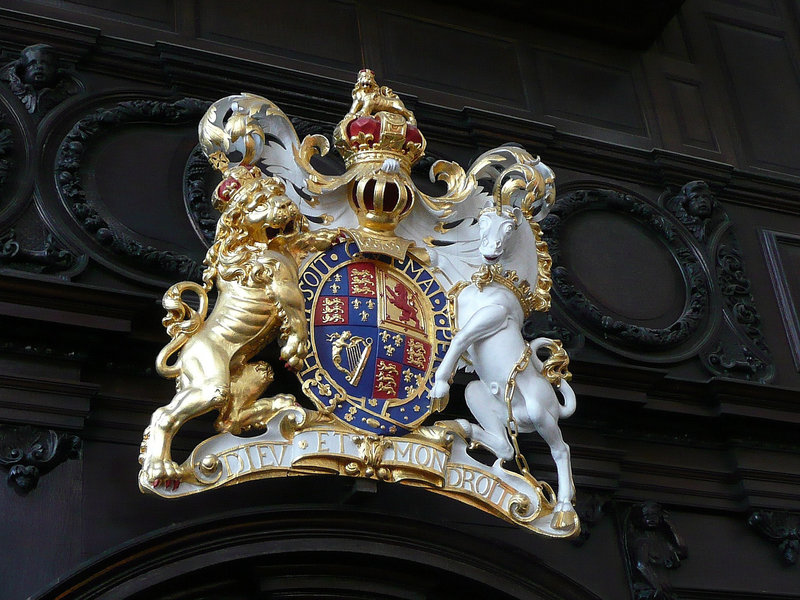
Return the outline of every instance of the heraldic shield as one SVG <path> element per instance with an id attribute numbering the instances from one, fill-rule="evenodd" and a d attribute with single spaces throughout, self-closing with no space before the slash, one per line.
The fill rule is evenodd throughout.
<path id="1" fill-rule="evenodd" d="M 426 195 L 411 178 L 411 168 L 424 154 L 426 143 L 414 116 L 390 88 L 378 86 L 371 71 L 362 70 L 357 78 L 351 109 L 333 131 L 334 146 L 344 161 L 344 173 L 323 175 L 311 163 L 315 155 L 326 155 L 330 145 L 326 137 L 312 134 L 300 141 L 288 117 L 268 99 L 244 93 L 213 102 L 199 125 L 200 144 L 212 167 L 223 176 L 211 199 L 220 214 L 214 241 L 204 260 L 202 283 L 186 281 L 173 284 L 162 297 L 169 341 L 155 360 L 158 373 L 177 382 L 172 400 L 154 412 L 141 442 L 139 485 L 142 491 L 170 499 L 261 478 L 324 474 L 367 478 L 419 487 L 462 501 L 531 531 L 551 537 L 572 537 L 581 530 L 576 514 L 570 456 L 557 422 L 575 411 L 575 396 L 569 384 L 568 357 L 558 339 L 522 339 L 522 322 L 534 311 L 550 310 L 550 258 L 539 225 L 556 199 L 553 171 L 519 146 L 502 146 L 482 154 L 467 171 L 454 162 L 435 161 L 429 175 L 446 189 L 441 196 Z M 520 444 L 523 435 L 536 431 L 548 443 L 558 474 L 557 491 L 533 477 Z M 172 439 L 187 420 L 214 411 L 217 434 L 199 443 L 181 463 L 172 456 Z M 279 346 L 282 366 L 296 373 L 302 394 L 264 394 L 275 378 L 274 368 L 261 352 L 271 343 Z M 448 403 L 455 370 L 466 367 L 475 373 L 459 401 L 475 419 L 435 420 Z"/>
<path id="2" fill-rule="evenodd" d="M 304 296 L 312 350 L 306 358 L 305 367 L 299 374 L 303 384 L 303 391 L 321 408 L 354 428 L 380 435 L 402 435 L 417 429 L 438 405 L 430 397 L 432 374 L 441 362 L 451 335 L 446 295 L 429 270 L 411 255 L 400 260 L 387 256 L 365 259 L 354 241 L 339 244 L 309 261 L 300 273 L 300 287 Z"/>

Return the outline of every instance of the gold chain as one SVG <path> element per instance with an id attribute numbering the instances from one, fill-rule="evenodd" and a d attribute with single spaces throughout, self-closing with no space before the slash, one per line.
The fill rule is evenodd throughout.
<path id="1" fill-rule="evenodd" d="M 549 483 L 537 481 L 531 474 L 527 460 L 520 450 L 517 437 L 518 433 L 518 424 L 513 414 L 512 403 L 513 397 L 516 387 L 516 376 L 527 368 L 532 354 L 531 346 L 527 345 L 522 355 L 515 365 L 510 374 L 505 389 L 505 398 L 507 409 L 507 428 L 515 454 L 515 462 L 523 478 L 536 488 L 543 491 L 543 501 L 553 507 L 556 502 L 556 495 Z"/>
<path id="2" fill-rule="evenodd" d="M 527 345 L 522 355 L 515 365 L 510 374 L 505 389 L 505 398 L 507 409 L 507 427 L 514 450 L 516 463 L 519 470 L 526 479 L 533 479 L 530 473 L 529 467 L 526 459 L 520 450 L 517 437 L 518 433 L 518 426 L 512 410 L 512 401 L 516 386 L 516 378 L 519 373 L 525 370 L 529 363 L 532 352 L 531 346 Z"/>

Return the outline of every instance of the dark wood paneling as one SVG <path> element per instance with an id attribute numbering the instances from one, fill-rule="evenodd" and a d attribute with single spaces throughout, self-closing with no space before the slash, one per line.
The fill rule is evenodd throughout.
<path id="1" fill-rule="evenodd" d="M 525 101 L 516 51 L 513 44 L 508 40 L 450 27 L 443 23 L 433 23 L 384 12 L 380 20 L 383 72 L 383 77 L 395 81 L 403 81 L 442 92 L 523 108 Z"/>
<path id="2" fill-rule="evenodd" d="M 120 20 L 137 20 L 152 26 L 159 27 L 170 30 L 174 30 L 176 25 L 176 8 L 174 0 L 137 0 L 133 2 L 129 0 L 65 0 L 64 5 L 76 5 L 76 9 L 82 11 L 86 10 L 112 16 Z"/>
<path id="3" fill-rule="evenodd" d="M 667 327 L 681 315 L 685 299 L 685 285 L 677 265 L 668 248 L 634 220 L 610 212 L 588 211 L 571 219 L 561 242 L 564 265 L 592 298 L 610 314 L 629 322 L 648 327 Z"/>
<path id="4" fill-rule="evenodd" d="M 83 519 L 81 498 L 82 484 L 82 460 L 68 460 L 40 480 L 36 489 L 24 496 L 17 495 L 10 486 L 5 485 L 5 469 L 0 487 L 0 505 L 4 516 L 0 521 L 0 537 L 2 541 L 0 553 L 0 596 L 5 600 L 20 600 L 39 590 L 44 589 L 58 577 L 71 570 L 84 558 L 81 554 L 82 546 Z"/>
<path id="5" fill-rule="evenodd" d="M 86 165 L 87 171 L 92 174 L 91 181 L 87 176 L 87 192 L 95 200 L 98 210 L 106 220 L 113 223 L 144 243 L 154 244 L 198 257 L 203 256 L 200 241 L 187 218 L 181 188 L 173 183 L 182 180 L 184 168 L 197 139 L 194 128 L 169 129 L 157 126 L 130 126 L 113 133 L 98 143 Z M 154 218 L 154 210 L 158 210 L 158 218 Z"/>
<path id="6" fill-rule="evenodd" d="M 338 2 L 331 0 L 306 0 L 302 2 L 284 3 L 261 2 L 257 3 L 248 3 L 246 9 L 235 10 L 236 18 L 231 18 L 231 5 L 224 2 L 197 2 L 197 16 L 198 38 L 241 47 L 251 47 L 260 51 L 350 70 L 358 70 L 361 65 L 360 37 L 356 11 L 352 3 Z"/>
<path id="7" fill-rule="evenodd" d="M 698 0 L 680 28 L 670 27 L 645 81 L 639 55 L 602 42 L 590 43 L 532 27 L 532 16 L 497 15 L 495 6 L 465 14 L 454 26 L 434 7 L 408 1 L 422 17 L 394 14 L 369 30 L 380 82 L 413 87 L 422 100 L 410 99 L 433 154 L 468 156 L 480 147 L 520 140 L 556 169 L 560 181 L 599 182 L 614 188 L 632 181 L 647 201 L 654 201 L 665 185 L 706 177 L 728 204 L 747 205 L 749 213 L 731 216 L 737 227 L 792 230 L 800 200 L 800 188 L 784 166 L 797 168 L 796 150 L 783 156 L 782 176 L 740 171 L 752 164 L 730 159 L 737 132 L 762 126 L 751 110 L 775 110 L 769 53 L 741 66 L 743 82 L 726 83 L 707 28 L 709 10 L 726 18 L 727 3 Z M 13 557 L 0 565 L 0 597 L 17 600 L 34 592 L 48 579 L 66 574 L 82 559 L 174 522 L 253 505 L 254 497 L 275 506 L 303 503 L 327 505 L 318 520 L 327 530 L 347 480 L 326 477 L 254 482 L 172 504 L 136 493 L 138 439 L 152 409 L 169 398 L 169 383 L 151 375 L 152 357 L 165 341 L 153 288 L 123 270 L 107 274 L 93 261 L 95 289 L 57 290 L 40 302 L 45 279 L 25 275 L 26 286 L 1 299 L 25 320 L 18 345 L 3 344 L 3 355 L 29 353 L 28 375 L 5 373 L 5 419 L 56 420 L 82 428 L 88 441 L 81 475 L 76 461 L 51 474 L 24 506 L 12 505 L 0 535 Z M 780 384 L 769 386 L 709 377 L 689 360 L 645 369 L 638 354 L 620 361 L 590 340 L 572 356 L 580 408 L 563 429 L 572 447 L 579 499 L 600 488 L 622 503 L 654 499 L 675 505 L 678 528 L 690 536 L 690 559 L 673 575 L 680 598 L 789 598 L 796 573 L 781 566 L 773 546 L 749 534 L 743 519 L 748 506 L 794 509 L 798 495 L 797 376 L 783 346 Z M 30 148 L 34 155 L 65 126 L 110 90 L 138 88 L 170 78 L 161 91 L 214 98 L 239 89 L 263 92 L 293 115 L 336 122 L 349 106 L 353 72 L 361 63 L 355 12 L 385 13 L 366 2 L 313 2 L 298 6 L 253 5 L 244 24 L 231 7 L 181 2 L 180 23 L 193 23 L 194 6 L 200 11 L 202 40 L 189 25 L 172 34 L 132 18 L 114 20 L 107 7 L 126 8 L 93 0 L 92 7 L 54 0 L 42 3 L 52 17 L 96 24 L 102 31 L 0 11 L 9 57 L 27 43 L 63 41 L 68 62 L 87 83 L 87 94 L 45 122 Z M 602 598 L 626 598 L 629 593 L 612 518 L 605 516 L 583 549 L 538 539 L 468 507 L 416 489 L 378 484 L 374 493 L 349 507 L 363 521 L 373 509 L 388 523 L 407 516 L 468 531 L 486 547 L 495 540 L 532 553 Z M 603 304 L 639 323 L 669 317 L 679 285 L 657 242 L 634 224 L 597 214 L 583 224 L 575 217 L 572 267 Z M 181 215 L 178 172 L 184 158 L 165 125 L 163 154 L 156 156 L 140 121 L 130 130 L 92 145 L 103 155 L 86 162 L 97 175 L 85 188 L 130 230 L 161 240 Z M 738 12 L 762 21 L 726 26 L 735 43 L 766 35 L 765 46 L 791 68 L 796 34 L 756 8 L 770 3 L 751 0 Z M 70 357 L 75 382 L 68 390 L 55 376 L 48 348 L 32 335 L 34 319 L 45 338 L 90 351 Z M 790 307 L 800 295 L 798 247 L 780 237 L 776 243 Z M 751 279 L 759 310 L 776 325 L 765 332 L 772 348 L 784 341 L 765 272 Z M 538 478 L 552 483 L 552 459 L 536 436 L 522 445 Z M 51 168 L 35 174 L 41 211 L 47 214 L 57 200 Z M 122 284 L 151 293 L 129 308 L 124 293 L 114 302 L 107 291 Z M 210 421 L 199 420 L 188 428 L 180 450 L 213 431 Z M 782 128 L 761 136 L 779 136 L 783 153 L 795 114 L 769 117 Z M 755 233 L 742 249 L 753 276 L 760 269 Z M 132 190 L 140 175 L 132 165 L 149 170 L 160 164 L 165 170 Z M 671 152 L 656 148 L 668 117 L 671 121 Z M 467 416 L 462 397 L 453 395 L 452 416 Z M 745 104 L 728 92 L 755 84 Z M 544 103 L 525 99 L 537 80 Z M 168 236 L 178 245 L 186 245 L 190 230 Z M 519 575 L 536 581 L 540 572 L 521 569 Z M 732 105 L 742 123 L 725 122 Z M 308 529 L 307 510 L 295 528 Z M 2 493 L 4 507 L 20 499 Z M 194 537 L 176 554 L 197 547 Z M 154 154 L 137 162 L 136 150 Z M 463 109 L 472 102 L 485 104 L 479 109 Z M 736 52 L 762 52 L 759 46 Z M 730 564 L 741 570 L 729 577 Z"/>
<path id="8" fill-rule="evenodd" d="M 794 234 L 765 230 L 761 234 L 766 257 L 767 267 L 777 300 L 779 309 L 796 370 L 800 372 L 800 319 L 797 308 L 800 304 L 800 246 L 800 236 Z"/>
<path id="9" fill-rule="evenodd" d="M 487 4 L 471 2 L 466 5 L 480 5 L 492 13 L 511 15 L 514 21 L 530 26 L 600 41 L 615 46 L 645 49 L 655 40 L 664 26 L 683 4 L 684 0 L 652 0 L 645 2 L 634 0 L 607 0 L 601 3 L 594 0 L 562 0 L 558 2 L 539 2 L 533 3 L 528 0 L 495 0 Z M 462 6 L 466 3 L 449 0 L 448 4 Z"/>
<path id="10" fill-rule="evenodd" d="M 799 577 L 796 566 L 779 568 L 779 551 L 766 540 L 759 539 L 758 534 L 744 525 L 745 518 L 726 518 L 711 514 L 694 514 L 673 510 L 671 516 L 674 524 L 689 547 L 689 558 L 681 563 L 680 567 L 670 573 L 674 588 L 674 597 L 683 600 L 790 600 L 797 597 Z M 719 586 L 710 585 L 710 578 L 718 577 L 725 582 Z"/>
<path id="11" fill-rule="evenodd" d="M 667 80 L 676 112 L 678 127 L 683 145 L 696 147 L 705 150 L 719 152 L 719 147 L 712 126 L 710 122 L 701 90 L 701 82 L 667 76 Z"/>
<path id="12" fill-rule="evenodd" d="M 744 8 L 770 15 L 776 15 L 776 0 L 720 0 L 725 4 L 733 8 Z"/>
<path id="13" fill-rule="evenodd" d="M 686 37 L 682 16 L 678 14 L 668 22 L 662 31 L 657 45 L 659 50 L 662 55 L 678 60 L 689 62 L 692 60 L 692 54 Z"/>
<path id="14" fill-rule="evenodd" d="M 800 74 L 783 32 L 751 29 L 739 24 L 717 20 L 712 23 L 729 89 L 730 101 L 735 108 L 739 132 L 742 139 L 742 149 L 748 166 L 799 174 L 797 135 L 800 128 Z"/>
<path id="15" fill-rule="evenodd" d="M 646 137 L 648 133 L 642 106 L 631 70 L 619 66 L 603 64 L 584 59 L 551 52 L 542 51 L 537 53 L 535 76 L 543 103 L 542 111 L 545 115 L 620 131 L 639 136 Z"/>

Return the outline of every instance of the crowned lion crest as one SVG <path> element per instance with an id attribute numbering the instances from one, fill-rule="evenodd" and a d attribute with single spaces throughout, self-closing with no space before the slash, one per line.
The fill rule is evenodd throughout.
<path id="1" fill-rule="evenodd" d="M 311 158 L 331 151 L 325 136 L 312 135 L 300 140 L 285 113 L 264 97 L 243 93 L 214 102 L 198 125 L 202 151 L 223 177 L 214 194 L 214 205 L 221 213 L 214 242 L 207 254 L 202 284 L 184 281 L 171 286 L 163 297 L 169 341 L 156 360 L 159 374 L 177 381 L 174 397 L 154 413 L 142 439 L 140 489 L 170 499 L 256 478 L 326 473 L 420 486 L 463 501 L 537 533 L 552 537 L 571 537 L 579 532 L 569 451 L 557 422 L 576 410 L 566 352 L 559 341 L 541 337 L 528 342 L 521 335 L 522 322 L 532 312 L 550 309 L 550 259 L 538 225 L 555 201 L 554 174 L 542 161 L 517 146 L 503 146 L 484 153 L 466 170 L 454 162 L 436 161 L 430 169 L 431 180 L 443 182 L 447 191 L 435 197 L 420 190 L 411 177 L 412 166 L 424 155 L 427 142 L 414 116 L 392 90 L 378 84 L 371 70 L 359 72 L 351 108 L 333 131 L 334 147 L 344 160 L 345 171 L 331 176 L 315 170 Z M 184 462 L 175 461 L 170 449 L 173 436 L 188 419 L 215 411 L 217 433 L 199 444 Z M 557 472 L 557 487 L 535 479 L 520 448 L 519 437 L 536 432 L 549 445 Z M 462 367 L 478 375 L 466 386 L 465 403 L 474 420 L 437 421 L 436 416 L 450 401 L 452 375 Z M 292 370 L 299 380 L 300 397 L 270 388 L 276 367 Z M 260 360 L 259 352 L 273 342 L 280 347 L 281 366 Z M 473 453 L 477 446 L 489 451 L 491 461 Z M 218 297 L 210 314 L 208 296 L 214 289 Z"/>

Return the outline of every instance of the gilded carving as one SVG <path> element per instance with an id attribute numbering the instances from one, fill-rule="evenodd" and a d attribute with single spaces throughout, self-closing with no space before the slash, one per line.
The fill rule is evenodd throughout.
<path id="1" fill-rule="evenodd" d="M 378 85 L 371 70 L 358 75 L 351 109 L 333 131 L 334 145 L 344 160 L 345 172 L 335 175 L 320 174 L 311 164 L 312 156 L 329 152 L 328 139 L 315 133 L 300 140 L 290 120 L 270 100 L 247 93 L 224 98 L 210 105 L 198 128 L 202 152 L 224 178 L 214 193 L 214 205 L 222 214 L 206 259 L 202 285 L 190 282 L 175 283 L 164 296 L 165 324 L 171 339 L 156 359 L 159 373 L 177 381 L 173 401 L 155 412 L 143 439 L 139 483 L 143 491 L 166 497 L 184 496 L 254 478 L 326 473 L 421 486 L 462 501 L 544 536 L 574 537 L 580 528 L 572 503 L 573 489 L 568 453 L 555 420 L 574 411 L 566 351 L 556 340 L 540 338 L 527 345 L 520 334 L 524 315 L 550 308 L 550 258 L 538 224 L 555 200 L 554 173 L 539 160 L 518 147 L 506 146 L 486 152 L 466 171 L 457 164 L 438 160 L 430 166 L 431 177 L 445 183 L 446 191 L 436 198 L 420 191 L 409 174 L 427 147 L 414 116 L 392 90 Z M 427 421 L 448 404 L 447 381 L 469 343 L 462 342 L 476 301 L 501 311 L 520 361 L 500 370 L 490 404 L 499 406 L 504 418 L 489 423 L 468 397 L 467 403 L 480 424 Z M 537 429 L 553 447 L 559 478 L 558 494 L 532 476 L 516 438 Z M 199 444 L 180 465 L 170 455 L 171 440 L 185 420 L 216 409 L 218 434 Z M 273 367 L 255 356 L 272 341 L 278 343 L 285 366 L 296 371 L 305 399 L 285 394 L 262 396 L 274 377 Z M 490 466 L 469 453 L 480 442 L 499 456 Z M 509 343 L 502 328 L 489 332 L 493 345 Z M 531 403 L 538 403 L 547 419 L 530 420 Z M 485 363 L 473 359 L 485 388 Z M 534 352 L 540 348 L 552 354 L 544 364 Z M 218 289 L 216 304 L 209 314 L 211 288 Z M 557 403 L 554 385 L 561 390 L 567 405 Z M 493 255 L 483 246 L 499 239 Z M 197 295 L 197 307 L 183 296 Z M 488 265 L 473 278 L 483 260 Z M 515 468 L 502 466 L 513 457 Z"/>
<path id="2" fill-rule="evenodd" d="M 297 277 L 297 263 L 308 251 L 324 249 L 338 236 L 336 231 L 309 232 L 307 224 L 295 204 L 284 195 L 285 188 L 277 179 L 262 176 L 258 167 L 239 167 L 227 171 L 227 177 L 217 188 L 216 203 L 222 210 L 215 241 L 204 260 L 203 286 L 190 282 L 175 283 L 165 294 L 163 304 L 168 313 L 163 322 L 172 341 L 159 353 L 156 370 L 163 376 L 176 379 L 176 394 L 168 405 L 156 411 L 146 432 L 140 461 L 147 480 L 155 486 L 177 487 L 184 475 L 179 465 L 171 459 L 170 448 L 172 437 L 186 420 L 215 409 L 220 412 L 215 426 L 220 431 L 238 432 L 262 425 L 276 410 L 291 405 L 295 399 L 285 393 L 265 399 L 258 397 L 273 379 L 272 367 L 263 361 L 249 362 L 268 342 L 279 338 L 282 347 L 281 358 L 292 368 L 297 369 L 308 351 L 307 329 Z M 201 302 L 196 311 L 181 297 L 186 290 L 196 295 Z M 219 290 L 213 313 L 207 316 L 209 291 L 215 286 Z M 176 352 L 180 354 L 173 364 L 167 363 Z"/>

